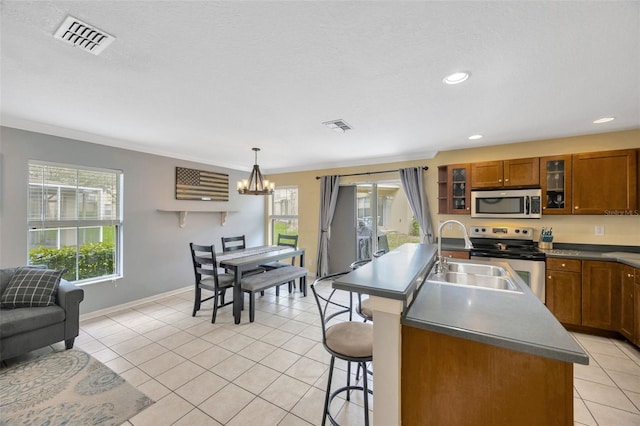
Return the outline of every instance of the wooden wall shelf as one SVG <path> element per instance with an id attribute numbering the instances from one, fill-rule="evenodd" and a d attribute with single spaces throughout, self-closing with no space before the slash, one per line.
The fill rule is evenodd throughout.
<path id="1" fill-rule="evenodd" d="M 196 208 L 191 208 L 187 209 L 157 209 L 157 211 L 162 212 L 178 213 L 179 224 L 180 228 L 185 227 L 186 223 L 186 218 L 188 213 L 220 213 L 220 218 L 221 226 L 225 225 L 228 213 L 232 213 L 235 211 L 226 210 L 208 209 L 204 208 L 200 209 Z"/>

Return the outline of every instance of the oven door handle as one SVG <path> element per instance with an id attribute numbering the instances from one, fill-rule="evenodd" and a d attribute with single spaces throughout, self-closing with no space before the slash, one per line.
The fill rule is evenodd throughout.
<path id="1" fill-rule="evenodd" d="M 530 214 L 530 201 L 531 197 L 529 196 L 525 196 L 525 213 L 528 217 Z"/>

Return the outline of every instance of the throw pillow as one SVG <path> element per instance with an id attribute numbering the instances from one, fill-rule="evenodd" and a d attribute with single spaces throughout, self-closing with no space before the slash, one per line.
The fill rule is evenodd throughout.
<path id="1" fill-rule="evenodd" d="M 0 308 L 44 307 L 55 304 L 55 299 L 60 280 L 66 269 L 59 271 L 46 269 L 27 267 L 21 267 L 16 270 L 0 298 Z"/>

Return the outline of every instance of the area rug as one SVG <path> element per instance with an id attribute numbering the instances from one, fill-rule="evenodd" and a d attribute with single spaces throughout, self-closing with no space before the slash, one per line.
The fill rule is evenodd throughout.
<path id="1" fill-rule="evenodd" d="M 64 351 L 54 352 L 0 370 L 0 425 L 120 425 L 154 402 L 100 362 L 81 350 L 72 349 Z"/>

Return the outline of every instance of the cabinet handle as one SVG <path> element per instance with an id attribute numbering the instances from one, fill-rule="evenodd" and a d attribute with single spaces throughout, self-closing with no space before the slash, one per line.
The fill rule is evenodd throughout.
<path id="1" fill-rule="evenodd" d="M 508 182 L 510 180 L 507 178 L 506 177 L 505 182 Z"/>
<path id="2" fill-rule="evenodd" d="M 633 275 L 629 273 L 627 274 L 628 278 L 634 277 L 633 276 Z"/>
<path id="3" fill-rule="evenodd" d="M 561 265 L 562 267 L 566 267 L 566 266 L 563 262 Z"/>
<path id="4" fill-rule="evenodd" d="M 501 177 L 499 180 L 498 178 L 498 182 L 502 182 L 502 181 Z"/>
<path id="5" fill-rule="evenodd" d="M 576 209 L 576 210 L 580 208 L 577 206 L 575 206 L 574 209 Z"/>
<path id="6" fill-rule="evenodd" d="M 547 278 L 550 280 L 552 279 L 552 276 L 549 275 Z"/>

